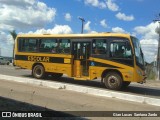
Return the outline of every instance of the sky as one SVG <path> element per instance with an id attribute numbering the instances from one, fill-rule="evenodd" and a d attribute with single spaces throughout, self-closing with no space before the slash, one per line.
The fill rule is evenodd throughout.
<path id="1" fill-rule="evenodd" d="M 151 62 L 154 61 L 157 53 L 158 35 L 154 30 L 160 25 L 156 22 L 153 22 L 154 19 L 158 19 L 158 16 L 160 12 L 160 0 L 0 0 L 0 56 L 7 56 L 12 57 L 13 41 L 9 31 L 15 30 L 19 34 L 33 33 L 40 34 L 44 33 L 59 34 L 64 34 L 71 33 L 75 34 L 81 32 L 81 21 L 77 18 L 82 16 L 85 20 L 84 27 L 84 33 L 109 32 L 113 32 L 128 33 L 135 36 L 139 39 L 147 62 Z"/>

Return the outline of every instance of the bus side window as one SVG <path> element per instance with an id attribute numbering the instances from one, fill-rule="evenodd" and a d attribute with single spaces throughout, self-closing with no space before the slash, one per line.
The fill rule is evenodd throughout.
<path id="1" fill-rule="evenodd" d="M 93 40 L 92 49 L 92 54 L 106 54 L 107 52 L 107 44 L 105 39 L 95 39 Z"/>
<path id="2" fill-rule="evenodd" d="M 132 58 L 131 46 L 129 42 L 126 42 L 126 46 L 125 53 L 126 58 Z"/>
<path id="3" fill-rule="evenodd" d="M 52 38 L 44 38 L 40 40 L 39 41 L 39 50 L 40 52 L 51 53 L 56 53 L 56 50 L 55 50 L 57 46 L 57 40 Z"/>
<path id="4" fill-rule="evenodd" d="M 20 38 L 18 40 L 18 51 L 20 52 L 24 51 L 24 39 Z"/>
<path id="5" fill-rule="evenodd" d="M 69 39 L 60 39 L 59 41 L 58 52 L 62 54 L 70 54 L 71 50 L 70 51 L 71 47 L 71 44 Z"/>
<path id="6" fill-rule="evenodd" d="M 121 58 L 123 58 L 124 50 L 121 44 L 123 43 L 120 42 L 113 42 L 115 43 L 111 43 L 110 48 L 110 57 Z"/>
<path id="7" fill-rule="evenodd" d="M 32 52 L 36 52 L 37 50 L 37 40 L 35 39 L 31 39 L 33 38 L 29 39 L 29 51 Z"/>
<path id="8" fill-rule="evenodd" d="M 38 49 L 37 44 L 37 40 L 32 38 L 29 39 L 25 38 L 23 39 L 19 39 L 19 43 L 18 50 L 21 52 L 35 52 L 38 50 L 37 47 Z"/>
<path id="9" fill-rule="evenodd" d="M 110 57 L 119 58 L 131 58 L 132 54 L 131 51 L 131 46 L 126 45 L 126 42 L 114 42 L 110 44 Z"/>
<path id="10" fill-rule="evenodd" d="M 29 48 L 28 43 L 28 39 L 24 38 L 19 38 L 18 41 L 19 41 L 18 44 L 18 51 L 21 52 L 27 52 Z M 27 48 L 28 48 L 28 49 L 27 50 Z"/>

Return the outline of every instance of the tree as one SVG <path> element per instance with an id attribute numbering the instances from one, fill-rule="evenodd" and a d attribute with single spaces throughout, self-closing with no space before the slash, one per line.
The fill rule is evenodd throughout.
<path id="1" fill-rule="evenodd" d="M 11 31 L 10 32 L 11 37 L 12 35 L 14 42 L 17 36 L 17 34 L 15 30 L 13 30 Z"/>
<path id="2" fill-rule="evenodd" d="M 17 36 L 17 34 L 15 30 L 11 30 L 13 31 L 9 31 L 9 32 L 12 37 L 14 41 L 13 42 L 13 55 L 12 56 L 14 61 L 14 51 L 15 45 L 15 40 Z M 14 64 L 14 63 L 13 61 L 13 66 Z"/>

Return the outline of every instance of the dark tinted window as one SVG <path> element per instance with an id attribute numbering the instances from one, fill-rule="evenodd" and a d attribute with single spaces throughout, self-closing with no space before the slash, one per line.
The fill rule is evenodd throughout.
<path id="1" fill-rule="evenodd" d="M 131 58 L 132 57 L 131 46 L 126 43 L 128 42 L 112 42 L 110 45 L 110 57 L 119 58 Z"/>
<path id="2" fill-rule="evenodd" d="M 131 49 L 130 47 L 127 47 L 126 42 L 114 42 L 110 44 L 110 57 L 123 58 L 127 58 L 132 56 Z"/>
<path id="3" fill-rule="evenodd" d="M 48 38 L 42 38 L 44 39 L 40 39 L 39 42 L 39 52 L 43 52 L 52 53 L 56 53 L 57 44 L 57 40 L 56 39 Z"/>
<path id="4" fill-rule="evenodd" d="M 33 38 L 21 38 L 20 40 L 19 38 L 19 43 L 18 50 L 22 52 L 36 52 L 38 50 L 38 46 L 37 43 L 38 45 L 38 40 Z"/>
<path id="5" fill-rule="evenodd" d="M 92 54 L 106 54 L 107 52 L 107 44 L 105 39 L 94 39 L 92 43 Z"/>
<path id="6" fill-rule="evenodd" d="M 109 44 L 110 48 L 109 53 L 110 58 L 132 58 L 132 51 L 130 43 L 128 39 L 126 38 L 120 38 L 116 37 L 118 38 L 114 37 L 116 38 L 112 37 L 114 38 L 108 38 L 109 42 L 110 40 L 110 46 Z"/>
<path id="7" fill-rule="evenodd" d="M 60 39 L 57 47 L 57 52 L 63 54 L 70 54 L 71 50 L 70 52 L 71 46 L 71 44 L 69 39 Z"/>
<path id="8" fill-rule="evenodd" d="M 107 39 L 110 41 L 109 48 L 109 59 L 113 60 L 112 61 L 120 63 L 126 65 L 130 66 L 134 66 L 134 61 L 132 53 L 131 45 L 129 41 L 129 39 L 121 37 L 111 37 Z"/>

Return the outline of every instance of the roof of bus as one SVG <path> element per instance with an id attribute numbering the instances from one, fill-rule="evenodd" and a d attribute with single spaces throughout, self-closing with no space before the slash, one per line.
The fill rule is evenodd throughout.
<path id="1" fill-rule="evenodd" d="M 109 36 L 116 37 L 126 37 L 127 38 L 131 36 L 129 34 L 119 33 L 91 33 L 89 34 L 20 34 L 16 37 L 50 37 L 65 38 L 67 37 L 72 38 L 78 38 L 76 37 L 80 38 L 84 38 L 97 37 L 105 37 Z"/>

